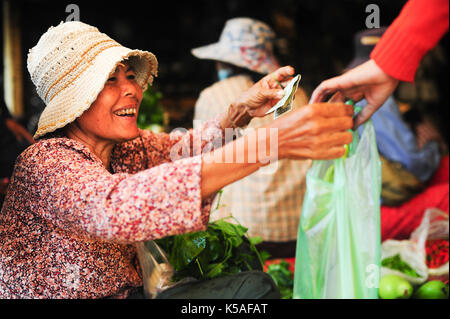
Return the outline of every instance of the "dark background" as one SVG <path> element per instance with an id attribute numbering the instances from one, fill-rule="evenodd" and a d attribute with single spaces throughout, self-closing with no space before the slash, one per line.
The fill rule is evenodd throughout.
<path id="1" fill-rule="evenodd" d="M 190 54 L 190 49 L 218 41 L 222 29 L 227 19 L 242 16 L 247 16 L 261 20 L 272 26 L 278 37 L 276 52 L 282 64 L 291 64 L 301 74 L 303 87 L 309 95 L 321 81 L 340 73 L 353 57 L 353 34 L 366 28 L 365 21 L 368 14 L 364 10 L 369 3 L 379 4 L 381 15 L 381 25 L 389 25 L 399 13 L 406 0 L 371 1 L 355 0 L 232 0 L 225 1 L 205 0 L 177 1 L 60 1 L 12 1 L 20 13 L 23 55 L 25 116 L 21 120 L 32 133 L 35 129 L 38 117 L 44 105 L 35 92 L 26 67 L 26 57 L 28 50 L 36 44 L 40 36 L 51 26 L 57 25 L 70 14 L 65 12 L 67 4 L 74 3 L 79 6 L 81 21 L 95 26 L 123 45 L 131 48 L 151 51 L 157 56 L 160 65 L 159 74 L 154 85 L 163 95 L 162 104 L 170 116 L 170 127 L 191 127 L 194 103 L 201 90 L 216 80 L 214 62 L 198 60 Z M 431 79 L 439 96 L 432 101 L 424 101 L 417 94 L 416 86 L 410 86 L 403 90 L 401 98 L 413 104 L 413 119 L 420 118 L 425 112 L 433 117 L 448 143 L 448 58 L 448 35 L 441 41 L 439 52 L 430 56 L 428 65 L 420 76 Z"/>

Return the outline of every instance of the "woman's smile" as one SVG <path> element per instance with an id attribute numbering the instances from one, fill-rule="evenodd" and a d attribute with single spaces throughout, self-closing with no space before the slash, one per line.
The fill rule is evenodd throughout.
<path id="1" fill-rule="evenodd" d="M 137 103 L 132 103 L 134 104 L 129 104 L 122 107 L 118 108 L 113 111 L 114 116 L 117 120 L 118 117 L 120 121 L 125 121 L 128 123 L 135 124 L 137 120 L 137 116 L 139 108 Z"/>
<path id="2" fill-rule="evenodd" d="M 107 80 L 103 89 L 99 94 L 89 109 L 84 112 L 75 122 L 68 125 L 66 132 L 67 136 L 74 139 L 82 141 L 89 146 L 94 153 L 101 158 L 107 168 L 108 164 L 112 148 L 116 143 L 131 140 L 139 136 L 139 130 L 137 126 L 137 115 L 139 111 L 139 105 L 142 100 L 143 90 L 136 81 L 135 71 L 126 61 L 117 64 L 117 67 Z"/>
<path id="3" fill-rule="evenodd" d="M 137 107 L 135 106 L 129 105 L 131 106 L 127 106 L 113 112 L 116 115 L 121 117 L 134 118 L 136 117 L 137 113 Z"/>
<path id="4" fill-rule="evenodd" d="M 142 89 L 135 80 L 135 72 L 129 64 L 125 62 L 119 63 L 116 69 L 108 79 L 103 89 L 99 94 L 96 100 L 91 106 L 77 121 L 85 134 L 96 137 L 94 143 L 106 141 L 118 142 L 138 137 L 137 116 L 142 98 Z"/>

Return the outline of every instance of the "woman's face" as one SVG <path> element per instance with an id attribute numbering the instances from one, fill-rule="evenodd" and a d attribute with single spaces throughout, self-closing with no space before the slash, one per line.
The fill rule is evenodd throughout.
<path id="1" fill-rule="evenodd" d="M 135 72 L 128 63 L 119 63 L 115 71 L 107 80 L 103 89 L 99 94 L 97 98 L 87 111 L 82 114 L 77 120 L 78 125 L 83 132 L 96 140 L 120 142 L 136 138 L 139 134 L 137 124 L 137 116 L 142 99 L 143 93 L 142 89 L 135 79 Z"/>

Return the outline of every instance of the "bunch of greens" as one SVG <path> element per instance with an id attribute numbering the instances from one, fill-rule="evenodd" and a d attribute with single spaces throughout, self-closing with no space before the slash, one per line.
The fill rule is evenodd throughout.
<path id="1" fill-rule="evenodd" d="M 293 275 L 289 269 L 289 263 L 284 260 L 283 259 L 280 263 L 276 264 L 272 264 L 268 266 L 266 272 L 271 276 L 275 283 L 279 288 L 282 299 L 292 299 L 293 295 Z"/>
<path id="2" fill-rule="evenodd" d="M 381 265 L 384 267 L 399 271 L 411 277 L 415 277 L 417 278 L 421 276 L 417 274 L 417 273 L 409 264 L 402 260 L 399 254 L 396 254 L 396 255 L 389 257 L 386 258 L 381 261 Z"/>
<path id="3" fill-rule="evenodd" d="M 142 101 L 140 105 L 139 112 L 137 118 L 137 124 L 139 128 L 144 129 L 153 129 L 157 126 L 161 127 L 165 124 L 164 121 L 164 114 L 162 106 L 160 100 L 162 97 L 162 93 L 149 86 L 147 90 L 143 93 L 143 97 Z"/>
<path id="4" fill-rule="evenodd" d="M 184 278 L 191 277 L 201 280 L 210 279 L 249 270 L 262 270 L 264 261 L 262 256 L 254 246 L 262 240 L 259 238 L 248 238 L 246 235 L 247 229 L 241 225 L 228 222 L 225 218 L 209 223 L 207 229 L 203 231 L 172 236 L 163 238 L 156 241 L 159 246 L 167 253 L 169 261 L 174 268 L 175 272 L 173 280 L 178 281 Z"/>

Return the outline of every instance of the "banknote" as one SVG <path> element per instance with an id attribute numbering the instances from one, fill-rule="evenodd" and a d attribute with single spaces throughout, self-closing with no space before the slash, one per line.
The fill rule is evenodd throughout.
<path id="1" fill-rule="evenodd" d="M 301 79 L 301 75 L 298 75 L 294 77 L 284 89 L 284 97 L 273 107 L 268 111 L 265 113 L 268 114 L 274 112 L 274 120 L 283 114 L 284 114 L 288 112 L 292 109 L 292 103 L 294 99 L 295 94 Z"/>

